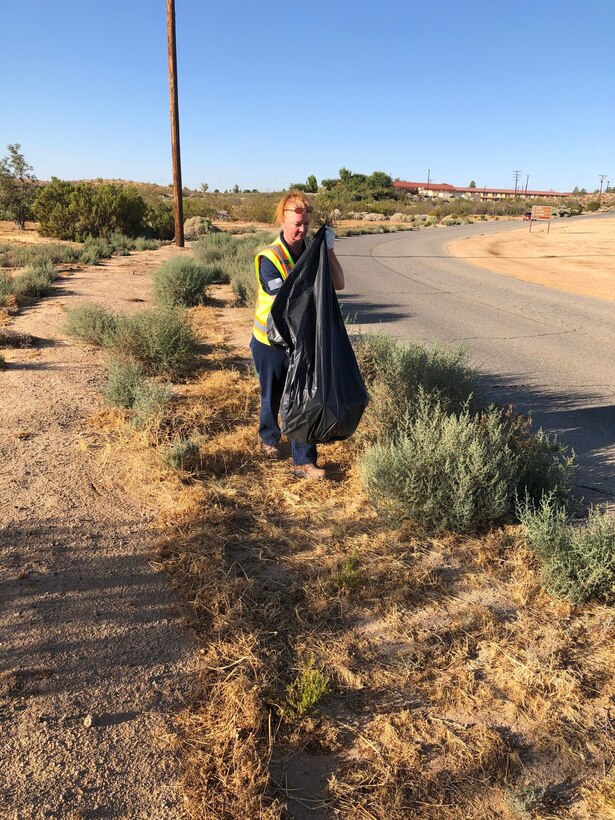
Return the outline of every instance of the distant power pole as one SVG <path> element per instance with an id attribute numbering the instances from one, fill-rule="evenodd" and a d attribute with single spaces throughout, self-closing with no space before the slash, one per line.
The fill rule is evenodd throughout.
<path id="1" fill-rule="evenodd" d="M 514 194 L 515 198 L 517 197 L 518 185 L 518 181 L 521 174 L 521 170 L 515 170 L 513 171 L 515 183 L 515 190 Z"/>
<path id="2" fill-rule="evenodd" d="M 529 174 L 527 174 L 526 177 L 525 192 L 526 197 L 527 195 L 528 186 L 529 180 Z"/>
<path id="3" fill-rule="evenodd" d="M 607 175 L 603 174 L 599 176 L 600 182 L 600 186 L 599 201 L 601 204 L 602 198 L 602 192 L 604 179 L 605 179 Z"/>
<path id="4" fill-rule="evenodd" d="M 172 158 L 173 170 L 174 204 L 175 242 L 178 247 L 184 247 L 183 210 L 180 147 L 177 75 L 176 39 L 175 30 L 175 0 L 167 0 L 168 63 L 169 75 Z"/>

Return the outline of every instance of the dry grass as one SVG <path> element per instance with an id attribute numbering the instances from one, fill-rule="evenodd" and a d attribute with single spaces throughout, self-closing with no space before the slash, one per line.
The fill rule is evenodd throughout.
<path id="1" fill-rule="evenodd" d="M 192 700 L 181 715 L 173 739 L 185 762 L 187 809 L 194 818 L 427 818 L 612 817 L 614 806 L 612 708 L 615 685 L 612 643 L 615 627 L 612 610 L 598 605 L 579 607 L 554 599 L 543 590 L 534 558 L 521 541 L 520 528 L 503 529 L 479 540 L 452 536 L 421 540 L 410 523 L 394 531 L 377 518 L 359 482 L 352 442 L 323 446 L 320 460 L 332 475 L 327 482 L 303 483 L 291 476 L 289 462 L 267 463 L 258 453 L 256 427 L 258 392 L 255 379 L 224 340 L 236 334 L 236 314 L 229 308 L 194 308 L 191 319 L 206 346 L 202 369 L 194 380 L 177 388 L 165 420 L 153 430 L 129 431 L 124 411 L 108 411 L 97 419 L 106 436 L 100 463 L 112 466 L 114 448 L 130 446 L 133 453 L 131 479 L 162 510 L 159 560 L 174 583 L 201 648 L 201 673 Z M 311 663 L 329 678 L 329 692 L 306 714 L 290 716 L 285 704 L 291 682 Z M 160 466 L 154 447 L 180 435 L 199 439 L 199 467 L 190 478 Z"/>

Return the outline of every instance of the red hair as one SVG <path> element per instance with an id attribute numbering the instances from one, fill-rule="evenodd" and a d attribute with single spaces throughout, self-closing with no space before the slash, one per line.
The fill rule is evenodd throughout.
<path id="1" fill-rule="evenodd" d="M 284 195 L 278 204 L 275 213 L 275 219 L 278 224 L 282 224 L 284 217 L 284 211 L 289 207 L 293 208 L 297 207 L 308 208 L 312 208 L 311 202 L 303 192 L 295 190 L 292 190 Z"/>

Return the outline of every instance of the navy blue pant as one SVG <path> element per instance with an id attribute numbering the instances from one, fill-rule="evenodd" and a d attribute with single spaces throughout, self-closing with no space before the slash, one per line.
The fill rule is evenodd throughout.
<path id="1" fill-rule="evenodd" d="M 289 363 L 288 358 L 282 349 L 261 343 L 253 335 L 250 345 L 255 366 L 259 379 L 261 395 L 261 407 L 259 425 L 259 434 L 264 444 L 271 445 L 277 445 L 281 435 L 278 419 L 279 410 Z M 316 446 L 312 444 L 307 445 L 292 441 L 292 459 L 294 465 L 316 464 L 317 456 Z"/>

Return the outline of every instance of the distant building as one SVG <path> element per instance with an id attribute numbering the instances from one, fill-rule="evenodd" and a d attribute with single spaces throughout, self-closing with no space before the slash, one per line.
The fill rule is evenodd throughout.
<path id="1" fill-rule="evenodd" d="M 566 198 L 572 195 L 568 192 L 525 190 L 520 186 L 515 194 L 515 189 L 501 189 L 482 187 L 471 188 L 467 187 L 458 187 L 445 183 L 394 181 L 393 187 L 406 191 L 408 194 L 442 199 L 447 201 L 454 198 L 459 198 L 489 201 L 512 199 L 519 197 L 525 199 Z"/>

